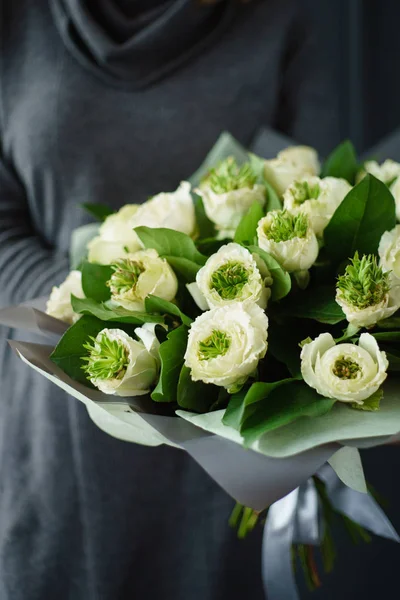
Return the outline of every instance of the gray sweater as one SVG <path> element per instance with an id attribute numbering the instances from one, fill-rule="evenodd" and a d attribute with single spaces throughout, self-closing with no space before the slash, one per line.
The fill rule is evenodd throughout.
<path id="1" fill-rule="evenodd" d="M 337 141 L 336 110 L 333 92 L 313 61 L 317 54 L 296 10 L 296 3 L 288 0 L 254 2 L 240 8 L 224 1 L 203 9 L 193 0 L 153 1 L 151 14 L 129 14 L 126 0 L 86 0 L 0 0 L 0 305 L 15 304 L 46 293 L 67 274 L 70 233 L 76 227 L 88 221 L 78 204 L 96 201 L 118 207 L 126 203 L 141 202 L 155 192 L 173 190 L 181 180 L 194 172 L 220 133 L 226 129 L 248 146 L 262 125 L 276 128 L 301 142 L 315 145 L 324 152 Z M 5 339 L 16 334 L 2 327 L 0 337 L 0 600 L 122 600 L 133 598 L 184 600 L 261 599 L 260 560 L 260 529 L 244 542 L 238 542 L 226 524 L 233 502 L 183 452 L 168 448 L 146 448 L 120 442 L 95 429 L 83 407 L 22 365 L 6 346 Z"/>

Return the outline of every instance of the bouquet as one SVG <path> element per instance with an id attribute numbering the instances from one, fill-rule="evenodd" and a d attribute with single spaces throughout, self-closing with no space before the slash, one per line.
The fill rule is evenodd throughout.
<path id="1" fill-rule="evenodd" d="M 330 571 L 334 555 L 331 535 L 332 517 L 339 513 L 352 536 L 367 538 L 366 529 L 399 542 L 397 534 L 367 489 L 357 449 L 384 443 L 400 432 L 400 310 L 400 224 L 400 164 L 393 161 L 359 163 L 351 142 L 343 142 L 322 165 L 314 148 L 292 145 L 268 161 L 245 150 L 228 134 L 223 134 L 196 174 L 173 192 L 157 194 L 142 205 L 130 204 L 115 212 L 104 206 L 85 205 L 102 224 L 86 226 L 73 233 L 71 248 L 72 270 L 65 282 L 52 290 L 45 313 L 31 306 L 0 310 L 0 322 L 38 331 L 57 340 L 56 346 L 11 342 L 17 354 L 31 367 L 86 404 L 90 416 L 106 433 L 127 441 L 148 445 L 167 444 L 185 449 L 238 503 L 230 519 L 242 537 L 251 530 L 267 508 L 262 576 L 271 599 L 297 598 L 292 565 L 301 561 L 311 586 L 320 584 L 312 547 L 320 545 L 325 566 Z"/>

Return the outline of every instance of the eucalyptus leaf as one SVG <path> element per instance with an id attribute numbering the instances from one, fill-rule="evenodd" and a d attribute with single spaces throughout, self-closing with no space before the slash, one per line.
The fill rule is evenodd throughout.
<path id="1" fill-rule="evenodd" d="M 376 254 L 382 234 L 386 231 L 394 228 L 396 224 L 395 203 L 393 196 L 385 184 L 369 174 L 349 192 L 335 212 L 324 232 L 324 236 L 327 254 L 336 262 L 353 257 L 356 250 L 361 254 Z"/>
<path id="2" fill-rule="evenodd" d="M 84 262 L 82 268 L 82 286 L 85 296 L 98 302 L 102 302 L 110 299 L 111 295 L 110 289 L 107 285 L 107 283 L 110 279 L 113 273 L 113 269 L 107 265 L 100 265 L 88 262 Z"/>
<path id="3" fill-rule="evenodd" d="M 232 427 L 240 431 L 243 423 L 256 409 L 255 404 L 266 399 L 276 388 L 294 381 L 292 378 L 270 383 L 260 382 L 253 383 L 250 388 L 246 388 L 235 394 L 231 398 L 223 416 L 222 421 L 225 425 Z"/>
<path id="4" fill-rule="evenodd" d="M 234 238 L 234 242 L 247 245 L 249 244 L 253 244 L 257 237 L 257 229 L 258 223 L 264 216 L 264 211 L 261 205 L 256 201 L 242 218 L 235 232 Z"/>
<path id="5" fill-rule="evenodd" d="M 164 228 L 151 228 L 142 226 L 134 229 L 146 249 L 151 248 L 155 249 L 161 257 L 175 257 L 185 259 L 201 266 L 205 264 L 207 258 L 198 251 L 192 239 L 184 233 Z"/>
<path id="6" fill-rule="evenodd" d="M 149 295 L 145 300 L 145 307 L 147 313 L 157 313 L 161 315 L 172 315 L 177 317 L 181 320 L 183 324 L 189 327 L 192 323 L 192 319 L 183 313 L 176 304 L 173 303 L 153 295 Z"/>
<path id="7" fill-rule="evenodd" d="M 327 176 L 346 179 L 349 183 L 353 185 L 355 180 L 356 174 L 359 168 L 355 149 L 352 143 L 348 139 L 336 147 L 326 160 L 322 169 L 322 177 L 327 177 Z"/>
<path id="8" fill-rule="evenodd" d="M 280 314 L 298 318 L 313 319 L 320 322 L 333 325 L 344 320 L 345 316 L 341 308 L 337 303 L 335 299 L 335 289 L 330 286 L 315 286 L 292 296 L 280 306 Z"/>
<path id="9" fill-rule="evenodd" d="M 219 388 L 211 384 L 206 384 L 201 381 L 194 382 L 191 377 L 189 368 L 183 365 L 180 374 L 177 391 L 177 402 L 180 407 L 189 411 L 201 413 L 207 412 L 213 404 L 217 402 L 219 394 Z"/>
<path id="10" fill-rule="evenodd" d="M 200 265 L 186 258 L 179 257 L 173 256 L 163 256 L 167 261 L 175 272 L 178 278 L 186 283 L 190 283 L 195 281 L 197 273 L 201 267 Z"/>
<path id="11" fill-rule="evenodd" d="M 280 300 L 289 294 L 291 287 L 291 280 L 290 276 L 271 255 L 257 246 L 253 245 L 247 247 L 251 253 L 257 254 L 265 263 L 268 268 L 274 283 L 271 288 L 271 298 L 274 302 Z"/>
<path id="12" fill-rule="evenodd" d="M 130 311 L 122 307 L 110 307 L 103 303 L 99 303 L 92 299 L 87 298 L 81 299 L 72 295 L 71 300 L 73 311 L 79 314 L 90 315 L 102 321 L 106 321 L 113 322 L 115 328 L 117 323 L 125 323 L 135 325 L 141 325 L 145 323 L 163 323 L 164 321 L 163 317 L 158 315 L 151 315 L 144 312 Z"/>
<path id="13" fill-rule="evenodd" d="M 253 414 L 248 417 L 244 422 L 241 428 L 241 433 L 244 439 L 245 445 L 248 446 L 264 434 L 284 426 L 302 417 L 317 417 L 325 414 L 330 411 L 336 401 L 332 399 L 325 398 L 321 396 L 313 389 L 308 386 L 303 382 L 296 381 L 278 387 L 270 393 L 266 399 L 258 403 Z"/>
<path id="14" fill-rule="evenodd" d="M 65 332 L 50 357 L 52 361 L 56 364 L 68 375 L 73 379 L 90 387 L 93 387 L 82 368 L 85 365 L 81 358 L 87 355 L 83 345 L 105 328 L 116 328 L 115 323 L 105 322 L 92 316 L 83 316 Z M 127 332 L 128 334 L 133 335 L 133 328 L 122 325 L 120 328 Z"/>
<path id="15" fill-rule="evenodd" d="M 106 205 L 98 203 L 83 203 L 82 206 L 85 210 L 99 221 L 104 221 L 107 217 L 115 212 L 112 208 Z"/>
<path id="16" fill-rule="evenodd" d="M 184 356 L 187 345 L 188 329 L 183 325 L 173 330 L 168 335 L 166 341 L 161 344 L 159 350 L 161 365 L 160 377 L 156 387 L 151 394 L 151 398 L 157 402 L 177 402 L 178 386 L 180 375 L 184 361 Z"/>

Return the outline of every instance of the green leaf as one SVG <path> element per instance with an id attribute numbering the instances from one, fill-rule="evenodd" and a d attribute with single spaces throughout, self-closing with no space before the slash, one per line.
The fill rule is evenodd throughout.
<path id="1" fill-rule="evenodd" d="M 396 312 L 394 316 L 390 317 L 379 322 L 378 325 L 379 329 L 400 329 L 400 317 L 395 315 L 397 315 L 400 313 Z"/>
<path id="2" fill-rule="evenodd" d="M 324 163 L 322 170 L 322 177 L 326 177 L 328 176 L 346 179 L 349 183 L 353 185 L 355 180 L 355 177 L 359 167 L 355 150 L 353 145 L 348 139 L 339 145 L 329 156 Z"/>
<path id="3" fill-rule="evenodd" d="M 235 232 L 234 238 L 234 242 L 241 244 L 252 244 L 257 236 L 257 229 L 258 223 L 264 216 L 264 211 L 261 205 L 256 201 L 242 218 Z"/>
<path id="4" fill-rule="evenodd" d="M 370 412 L 378 411 L 380 407 L 380 403 L 383 396 L 383 390 L 379 389 L 375 393 L 365 400 L 362 405 L 354 403 L 351 404 L 351 408 L 363 411 L 372 411 Z"/>
<path id="5" fill-rule="evenodd" d="M 114 213 L 115 211 L 107 205 L 96 203 L 83 203 L 82 206 L 87 212 L 93 216 L 99 221 L 105 221 L 106 217 Z"/>
<path id="6" fill-rule="evenodd" d="M 271 289 L 272 294 L 271 298 L 273 301 L 277 301 L 288 295 L 291 289 L 291 280 L 290 276 L 271 255 L 257 246 L 248 246 L 249 251 L 258 255 L 264 261 L 270 272 L 273 282 Z"/>
<path id="7" fill-rule="evenodd" d="M 200 381 L 194 382 L 191 377 L 189 368 L 183 365 L 180 374 L 177 391 L 177 402 L 180 407 L 189 411 L 201 413 L 208 412 L 211 406 L 218 400 L 219 388 L 211 384 L 206 384 Z"/>
<path id="8" fill-rule="evenodd" d="M 210 238 L 204 238 L 206 239 L 197 240 L 196 245 L 200 252 L 204 253 L 208 257 L 215 253 L 223 246 L 233 241 L 228 238 L 224 239 Z"/>
<path id="9" fill-rule="evenodd" d="M 151 315 L 144 312 L 130 311 L 122 307 L 110 307 L 103 303 L 99 303 L 92 299 L 87 298 L 83 299 L 77 298 L 72 295 L 71 299 L 73 311 L 79 314 L 89 315 L 93 316 L 102 321 L 106 321 L 113 322 L 115 328 L 117 323 L 125 323 L 135 325 L 141 325 L 147 322 L 150 323 L 163 323 L 164 321 L 163 317 L 156 315 Z"/>
<path id="10" fill-rule="evenodd" d="M 198 230 L 198 234 L 200 239 L 213 238 L 216 234 L 216 229 L 214 224 L 208 217 L 205 210 L 203 201 L 201 197 L 196 194 L 193 194 L 194 200 L 194 204 L 196 220 Z"/>
<path id="11" fill-rule="evenodd" d="M 110 288 L 106 285 L 112 275 L 113 271 L 111 267 L 107 265 L 101 265 L 85 262 L 82 267 L 82 286 L 85 296 L 98 302 L 102 302 L 110 299 L 111 295 Z"/>
<path id="12" fill-rule="evenodd" d="M 96 337 L 100 331 L 106 328 L 116 328 L 115 324 L 102 321 L 92 316 L 84 316 L 67 330 L 58 343 L 50 358 L 56 364 L 68 375 L 73 379 L 90 387 L 93 387 L 87 378 L 85 372 L 81 369 L 84 364 L 81 358 L 87 354 L 82 345 L 87 342 L 90 337 Z M 133 335 L 133 329 L 123 325 L 120 328 L 124 330 L 129 334 Z"/>
<path id="13" fill-rule="evenodd" d="M 198 186 L 203 178 L 208 174 L 210 170 L 216 166 L 220 162 L 231 156 L 235 158 L 236 162 L 240 165 L 248 161 L 248 154 L 244 147 L 240 143 L 235 140 L 231 134 L 227 132 L 223 132 L 197 171 L 191 176 L 189 180 L 193 187 Z"/>
<path id="14" fill-rule="evenodd" d="M 151 398 L 157 402 L 177 402 L 177 391 L 179 379 L 184 360 L 184 356 L 187 345 L 188 329 L 183 325 L 168 334 L 166 341 L 161 344 L 159 350 L 161 362 L 161 369 L 159 381 L 156 387 L 151 394 Z"/>
<path id="15" fill-rule="evenodd" d="M 134 229 L 146 249 L 151 248 L 155 249 L 161 257 L 175 257 L 185 259 L 201 266 L 205 264 L 207 257 L 203 256 L 197 249 L 192 239 L 184 233 L 164 228 L 150 228 L 142 226 Z"/>
<path id="16" fill-rule="evenodd" d="M 309 321 L 297 319 L 293 320 L 285 319 L 285 323 L 279 324 L 271 319 L 268 331 L 268 353 L 280 362 L 286 365 L 292 377 L 296 377 L 300 376 L 300 357 L 301 349 L 299 345 L 310 333 L 310 325 Z"/>
<path id="17" fill-rule="evenodd" d="M 313 389 L 308 386 L 303 382 L 295 381 L 279 387 L 272 391 L 266 399 L 258 404 L 255 411 L 249 418 L 245 420 L 241 429 L 241 433 L 244 438 L 246 446 L 250 445 L 265 433 L 279 428 L 292 422 L 301 417 L 315 417 L 320 416 L 330 411 L 336 400 L 322 397 Z"/>
<path id="18" fill-rule="evenodd" d="M 389 364 L 388 370 L 392 372 L 400 372 L 400 351 L 394 348 L 389 345 L 384 345 L 380 344 L 380 350 L 385 351 Z"/>
<path id="19" fill-rule="evenodd" d="M 255 404 L 266 399 L 276 388 L 294 381 L 292 378 L 270 383 L 258 382 L 252 384 L 250 388 L 245 388 L 232 396 L 227 407 L 222 420 L 224 424 L 240 431 L 243 423 L 256 409 Z"/>
<path id="20" fill-rule="evenodd" d="M 320 322 L 330 324 L 335 324 L 344 320 L 345 316 L 341 308 L 337 303 L 335 299 L 335 289 L 330 286 L 316 286 L 313 288 L 309 288 L 304 292 L 300 292 L 292 296 L 284 303 L 280 307 L 280 314 L 298 318 L 313 319 Z"/>
<path id="21" fill-rule="evenodd" d="M 186 326 L 190 327 L 192 320 L 179 309 L 177 305 L 174 304 L 159 297 L 153 295 L 149 295 L 145 300 L 145 307 L 147 313 L 158 313 L 162 315 L 172 315 L 178 317 L 182 322 Z"/>
<path id="22" fill-rule="evenodd" d="M 253 172 L 257 174 L 258 178 L 258 182 L 265 187 L 266 191 L 266 208 L 265 212 L 268 212 L 272 210 L 279 210 L 282 208 L 282 204 L 275 190 L 265 178 L 264 175 L 264 169 L 265 159 L 262 158 L 252 153 L 249 153 L 249 159 Z"/>
<path id="23" fill-rule="evenodd" d="M 266 211 L 267 212 L 274 210 L 282 210 L 282 204 L 280 200 L 278 195 L 275 190 L 271 185 L 271 184 L 264 179 L 263 185 L 265 186 L 267 192 L 267 196 Z"/>
<path id="24" fill-rule="evenodd" d="M 324 232 L 327 254 L 334 260 L 338 262 L 353 257 L 356 250 L 361 254 L 376 254 L 381 237 L 385 231 L 393 229 L 396 225 L 395 204 L 393 197 L 386 185 L 371 175 L 367 175 L 361 182 L 350 191 L 335 212 Z"/>
<path id="25" fill-rule="evenodd" d="M 178 278 L 179 279 L 187 283 L 195 281 L 197 273 L 201 267 L 200 265 L 186 258 L 177 257 L 173 256 L 163 256 L 167 261 L 175 272 Z"/>
<path id="26" fill-rule="evenodd" d="M 399 342 L 400 340 L 400 331 L 396 331 L 392 332 L 388 331 L 384 331 L 386 332 L 381 332 L 371 333 L 375 339 L 379 342 Z"/>

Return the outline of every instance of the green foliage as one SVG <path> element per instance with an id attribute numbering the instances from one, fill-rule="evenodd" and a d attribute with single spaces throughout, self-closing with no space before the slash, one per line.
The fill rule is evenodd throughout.
<path id="1" fill-rule="evenodd" d="M 331 259 L 337 263 L 354 255 L 357 250 L 361 254 L 376 254 L 381 237 L 385 231 L 393 229 L 396 224 L 395 207 L 394 199 L 386 185 L 371 175 L 367 175 L 364 179 L 349 192 L 337 209 L 328 225 L 323 232 L 326 246 L 326 252 Z"/>
<path id="2" fill-rule="evenodd" d="M 151 398 L 157 402 L 177 402 L 178 390 L 178 384 L 184 360 L 184 355 L 186 350 L 188 330 L 183 324 L 179 327 L 171 331 L 167 336 L 167 340 L 160 345 L 160 351 L 161 366 L 160 377 L 157 385 L 151 394 Z"/>
<path id="3" fill-rule="evenodd" d="M 270 273 L 273 280 L 273 284 L 271 287 L 271 298 L 274 302 L 280 300 L 289 294 L 291 287 L 291 280 L 290 276 L 271 255 L 257 246 L 252 245 L 247 247 L 251 253 L 255 253 L 264 261 Z"/>
<path id="4" fill-rule="evenodd" d="M 163 323 L 163 317 L 156 315 L 151 315 L 144 312 L 135 311 L 131 311 L 124 308 L 116 306 L 111 307 L 104 303 L 99 303 L 89 298 L 81 299 L 71 296 L 73 312 L 80 314 L 93 316 L 102 321 L 109 321 L 114 323 L 114 327 L 117 327 L 116 323 L 126 323 L 134 325 L 141 325 L 146 322 L 159 323 Z"/>
<path id="5" fill-rule="evenodd" d="M 97 220 L 99 221 L 103 221 L 110 215 L 114 213 L 113 209 L 106 205 L 98 203 L 83 203 L 82 206 L 85 210 Z"/>
<path id="6" fill-rule="evenodd" d="M 349 183 L 353 185 L 355 180 L 356 174 L 359 168 L 356 153 L 353 145 L 348 139 L 339 145 L 328 157 L 325 162 L 322 169 L 322 176 L 325 177 L 329 176 L 346 179 Z"/>
<path id="7" fill-rule="evenodd" d="M 189 327 L 192 323 L 192 319 L 182 312 L 179 307 L 175 304 L 153 295 L 150 295 L 146 298 L 145 303 L 146 313 L 154 314 L 167 315 L 176 317 L 181 320 L 183 324 Z"/>
<path id="8" fill-rule="evenodd" d="M 234 242 L 245 245 L 252 244 L 257 240 L 257 229 L 259 221 L 264 217 L 264 211 L 261 205 L 256 201 L 242 218 L 235 232 L 234 238 Z"/>
<path id="9" fill-rule="evenodd" d="M 113 274 L 113 270 L 111 266 L 94 264 L 95 263 L 84 262 L 82 268 L 82 286 L 85 296 L 98 302 L 103 302 L 109 299 L 111 294 L 110 289 L 107 284 Z"/>

